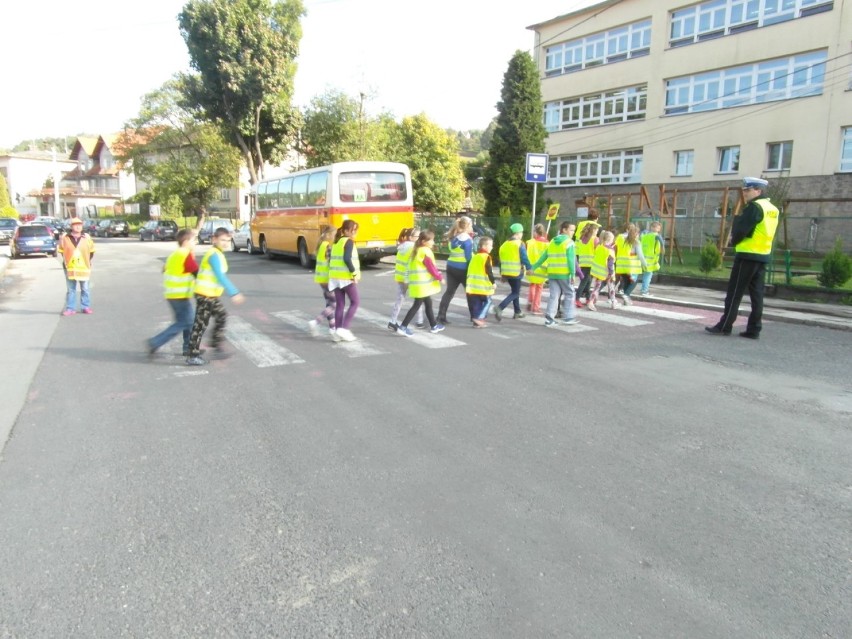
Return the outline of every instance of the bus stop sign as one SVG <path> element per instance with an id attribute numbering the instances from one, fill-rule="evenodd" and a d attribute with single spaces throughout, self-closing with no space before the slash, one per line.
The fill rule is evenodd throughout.
<path id="1" fill-rule="evenodd" d="M 527 153 L 526 158 L 526 174 L 525 181 L 533 183 L 546 183 L 547 177 L 549 158 L 548 154 L 534 153 Z"/>

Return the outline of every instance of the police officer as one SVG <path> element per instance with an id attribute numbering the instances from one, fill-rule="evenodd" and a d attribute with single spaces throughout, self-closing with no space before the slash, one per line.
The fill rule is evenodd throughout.
<path id="1" fill-rule="evenodd" d="M 766 269 L 779 219 L 779 211 L 766 196 L 767 181 L 759 178 L 748 177 L 743 180 L 742 190 L 746 205 L 741 214 L 734 218 L 730 241 L 735 251 L 735 258 L 728 285 L 723 314 L 717 324 L 704 328 L 709 334 L 730 336 L 744 292 L 749 291 L 751 307 L 746 329 L 739 336 L 756 340 L 760 337 Z"/>

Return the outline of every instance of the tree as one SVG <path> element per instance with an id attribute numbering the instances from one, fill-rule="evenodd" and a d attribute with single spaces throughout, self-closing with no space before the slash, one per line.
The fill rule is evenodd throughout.
<path id="1" fill-rule="evenodd" d="M 486 214 L 495 215 L 507 208 L 514 214 L 530 210 L 533 185 L 525 182 L 526 154 L 530 152 L 543 152 L 546 133 L 542 119 L 543 107 L 537 69 L 529 54 L 518 50 L 510 61 L 504 77 L 500 101 L 497 105 L 498 114 L 490 145 L 490 162 L 485 171 L 483 189 L 486 200 Z"/>
<path id="2" fill-rule="evenodd" d="M 253 185 L 262 176 L 265 162 L 279 163 L 286 155 L 300 126 L 299 112 L 291 104 L 298 49 L 301 33 L 300 17 L 305 13 L 301 0 L 190 0 L 179 15 L 180 30 L 188 49 L 191 65 L 198 73 L 184 76 L 185 92 L 189 104 L 200 109 L 209 120 L 220 126 L 226 139 L 238 148 L 244 159 Z"/>
<path id="3" fill-rule="evenodd" d="M 464 197 L 464 178 L 455 138 L 422 114 L 403 118 L 395 133 L 393 143 L 395 149 L 392 153 L 392 159 L 407 164 L 411 170 L 414 195 L 415 208 L 421 211 L 444 212 L 454 212 L 461 208 Z"/>
<path id="4" fill-rule="evenodd" d="M 829 288 L 833 288 L 843 286 L 852 276 L 852 259 L 842 251 L 842 240 L 839 235 L 835 241 L 834 249 L 826 254 L 823 260 L 822 265 L 821 273 L 817 275 L 817 279 L 822 286 Z"/>
<path id="5" fill-rule="evenodd" d="M 18 218 L 18 211 L 12 206 L 8 189 L 8 185 L 5 176 L 0 172 L 0 217 L 5 218 Z"/>
<path id="6" fill-rule="evenodd" d="M 154 201 L 163 204 L 179 201 L 184 212 L 193 211 L 203 216 L 208 204 L 217 197 L 219 189 L 237 187 L 241 162 L 239 152 L 223 138 L 217 126 L 201 120 L 198 114 L 188 110 L 182 106 L 183 91 L 181 78 L 176 78 L 167 82 L 159 89 L 143 97 L 139 115 L 127 124 L 116 145 L 119 159 L 131 167 L 136 176 L 150 184 Z"/>

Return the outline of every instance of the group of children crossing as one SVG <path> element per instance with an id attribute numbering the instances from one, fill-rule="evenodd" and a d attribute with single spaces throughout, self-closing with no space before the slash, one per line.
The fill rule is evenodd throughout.
<path id="1" fill-rule="evenodd" d="M 510 225 L 511 236 L 499 247 L 500 277 L 509 284 L 510 293 L 496 305 L 492 304 L 497 282 L 492 259 L 493 239 L 483 235 L 474 244 L 472 220 L 466 216 L 458 217 L 448 234 L 449 252 L 444 276 L 438 269 L 433 251 L 435 238 L 433 231 L 406 227 L 399 235 L 395 271 L 396 297 L 387 328 L 405 337 L 413 336 L 412 322 L 420 329 L 428 322 L 430 333 L 445 331 L 448 309 L 458 288 L 464 286 L 471 323 L 476 328 L 484 328 L 492 305 L 497 323 L 511 303 L 515 320 L 525 317 L 519 298 L 524 277 L 529 283 L 527 311 L 540 316 L 543 284 L 548 282 L 549 294 L 543 325 L 552 327 L 560 316 L 564 325 L 577 325 L 576 308 L 584 305 L 594 312 L 600 292 L 605 286 L 611 308 L 616 308 L 616 285 L 621 286 L 624 305 L 631 304 L 630 295 L 641 280 L 642 294 L 648 295 L 652 273 L 658 270 L 664 247 L 659 222 L 653 222 L 641 237 L 637 226 L 630 223 L 620 236 L 601 229 L 594 214 L 576 227 L 572 222 L 562 222 L 557 235 L 549 240 L 543 224 L 535 225 L 531 239 L 523 242 L 524 227 L 517 223 Z M 220 354 L 227 314 L 219 298 L 227 292 L 237 304 L 244 299 L 227 276 L 228 265 L 222 250 L 230 244 L 231 232 L 222 227 L 213 234 L 212 246 L 198 266 L 191 255 L 196 241 L 195 231 L 184 230 L 178 234 L 178 249 L 168 258 L 164 272 L 165 296 L 176 318 L 172 325 L 146 342 L 150 357 L 172 337 L 183 334 L 183 352 L 189 365 L 205 365 L 200 342 L 211 318 L 214 322 L 211 346 Z M 360 304 L 358 284 L 362 276 L 356 243 L 359 224 L 350 218 L 337 229 L 328 226 L 321 234 L 314 278 L 322 290 L 325 306 L 309 324 L 311 334 L 318 335 L 320 322 L 326 322 L 334 341 L 355 341 L 350 326 Z M 439 293 L 446 279 L 446 288 L 435 313 L 431 297 Z M 400 323 L 399 318 L 406 297 L 413 301 Z"/>

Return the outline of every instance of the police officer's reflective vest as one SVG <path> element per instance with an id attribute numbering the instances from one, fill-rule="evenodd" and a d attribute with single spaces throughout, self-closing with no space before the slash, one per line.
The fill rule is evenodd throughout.
<path id="1" fill-rule="evenodd" d="M 501 246 L 499 250 L 500 268 L 501 277 L 518 277 L 521 272 L 521 265 L 520 252 L 521 240 L 507 240 Z"/>
<path id="2" fill-rule="evenodd" d="M 330 242 L 324 239 L 320 244 L 317 251 L 314 281 L 320 284 L 327 284 L 329 280 L 329 248 Z"/>
<path id="3" fill-rule="evenodd" d="M 616 274 L 623 274 L 636 275 L 642 273 L 642 268 L 641 261 L 635 249 L 635 245 L 628 245 L 626 235 L 622 234 L 617 237 L 615 242 L 616 254 L 616 265 L 615 270 Z"/>
<path id="4" fill-rule="evenodd" d="M 579 263 L 580 267 L 590 267 L 592 263 L 596 245 L 595 246 L 596 237 L 594 234 L 589 237 L 588 241 L 584 243 L 581 239 L 575 242 L 577 259 Z"/>
<path id="5" fill-rule="evenodd" d="M 200 265 L 194 288 L 194 294 L 212 298 L 219 297 L 224 293 L 224 287 L 218 281 L 210 263 L 211 257 L 217 253 L 222 272 L 228 272 L 228 266 L 227 261 L 221 250 L 216 247 L 212 247 L 204 256 Z"/>
<path id="6" fill-rule="evenodd" d="M 766 198 L 752 200 L 752 203 L 757 205 L 763 210 L 763 219 L 757 224 L 751 237 L 741 240 L 735 247 L 735 253 L 748 253 L 762 255 L 767 255 L 771 253 L 773 239 L 777 229 L 779 217 L 779 210 Z"/>
<path id="7" fill-rule="evenodd" d="M 536 238 L 531 238 L 526 242 L 526 246 L 529 260 L 533 264 L 537 261 L 542 254 L 547 250 L 548 242 L 544 240 L 540 240 Z M 544 264 L 534 271 L 527 270 L 526 276 L 530 284 L 543 284 L 547 278 L 547 266 Z"/>
<path id="8" fill-rule="evenodd" d="M 643 254 L 646 261 L 647 271 L 652 272 L 657 272 L 660 268 L 660 249 L 661 245 L 657 232 L 647 232 L 640 237 Z"/>
<path id="9" fill-rule="evenodd" d="M 186 260 L 190 253 L 190 247 L 180 247 L 170 255 L 167 259 L 164 270 L 163 282 L 164 286 L 164 297 L 167 299 L 187 299 L 192 298 L 195 278 L 195 274 L 185 272 L 184 267 Z"/>
<path id="10" fill-rule="evenodd" d="M 410 262 L 409 273 L 409 287 L 408 292 L 410 297 L 414 299 L 423 298 L 436 294 L 441 291 L 441 283 L 426 269 L 425 262 L 426 258 L 430 258 L 434 262 L 434 255 L 431 249 L 421 246 L 416 252 Z"/>
<path id="11" fill-rule="evenodd" d="M 411 258 L 411 254 L 414 246 L 413 242 L 405 242 L 397 249 L 395 268 L 395 281 L 401 283 L 408 283 L 408 277 L 409 263 Z"/>
<path id="12" fill-rule="evenodd" d="M 344 251 L 346 243 L 351 239 L 343 235 L 334 245 L 331 251 L 331 255 L 329 271 L 329 277 L 333 279 L 346 280 L 354 280 L 355 276 L 360 274 L 360 264 L 357 249 L 353 244 L 351 259 L 354 268 L 354 272 L 350 272 L 344 260 Z"/>
<path id="13" fill-rule="evenodd" d="M 610 257 L 615 258 L 615 248 L 600 243 L 595 250 L 590 272 L 591 277 L 604 281 L 609 277 L 608 262 Z"/>
<path id="14" fill-rule="evenodd" d="M 479 252 L 473 255 L 468 267 L 465 289 L 467 294 L 489 296 L 494 294 L 497 286 L 489 280 L 486 269 L 486 265 L 490 257 L 490 253 Z"/>

